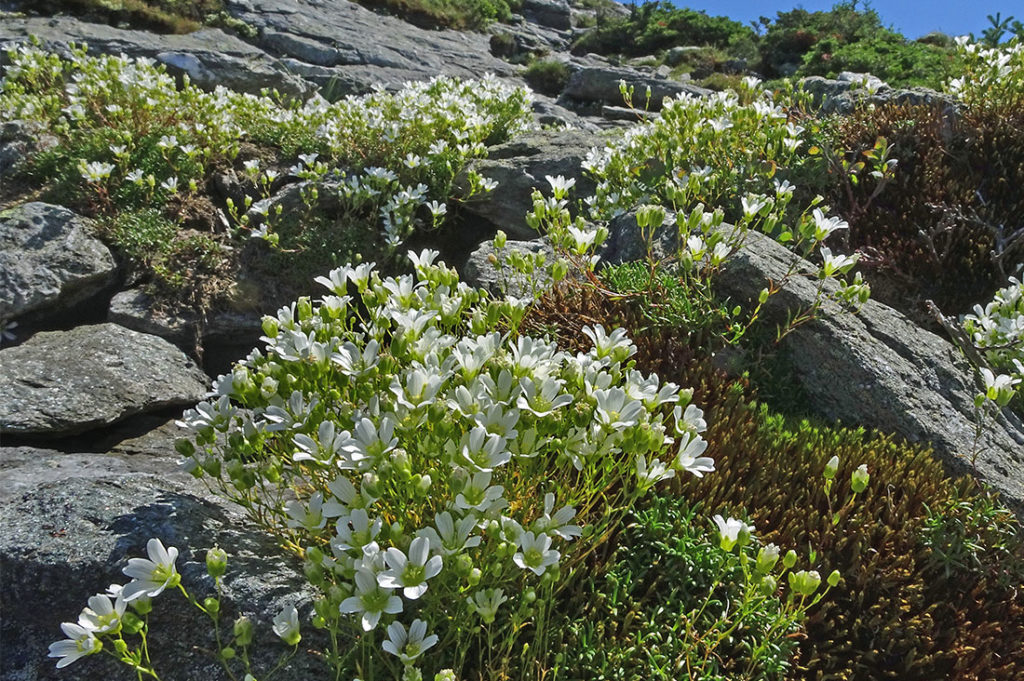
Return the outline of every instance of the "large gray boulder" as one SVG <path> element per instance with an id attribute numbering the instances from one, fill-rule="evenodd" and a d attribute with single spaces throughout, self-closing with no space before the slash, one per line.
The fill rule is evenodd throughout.
<path id="1" fill-rule="evenodd" d="M 34 154 L 51 148 L 57 144 L 56 137 L 45 132 L 42 125 L 35 122 L 24 120 L 9 120 L 0 123 L 0 178 L 15 174 L 22 169 L 27 159 Z"/>
<path id="2" fill-rule="evenodd" d="M 1024 422 L 1008 410 L 1003 410 L 995 421 L 989 421 L 976 443 L 974 396 L 979 389 L 973 368 L 950 342 L 917 326 L 902 314 L 881 303 L 869 301 L 857 315 L 845 311 L 837 304 L 825 301 L 816 320 L 797 328 L 784 339 L 779 348 L 793 368 L 793 378 L 804 390 L 813 408 L 826 418 L 896 434 L 914 442 L 930 443 L 937 455 L 955 475 L 973 472 L 1020 512 L 1024 512 Z M 780 282 L 796 256 L 767 236 L 751 232 L 744 249 L 729 261 L 717 284 L 720 292 L 739 302 L 751 303 L 769 281 Z M 770 299 L 764 311 L 764 323 L 785 323 L 787 312 L 806 308 L 815 300 L 816 282 L 797 275 L 781 291 Z M 801 262 L 799 271 L 811 271 L 809 263 Z M 834 291 L 836 287 L 829 283 L 825 291 Z"/>
<path id="3" fill-rule="evenodd" d="M 0 393 L 5 397 L 0 409 L 0 434 L 56 437 L 75 434 L 116 423 L 136 414 L 194 404 L 208 391 L 209 379 L 183 352 L 163 339 L 129 330 L 113 323 L 78 327 L 68 331 L 40 332 L 18 346 L 0 350 Z"/>
<path id="4" fill-rule="evenodd" d="M 853 111 L 858 104 L 888 105 L 940 105 L 953 111 L 958 105 L 954 97 L 921 87 L 899 89 L 893 88 L 873 75 L 864 73 L 843 72 L 835 79 L 829 79 L 818 76 L 807 77 L 801 80 L 801 88 L 812 94 L 814 103 L 825 113 L 834 113 L 847 114 Z"/>
<path id="5" fill-rule="evenodd" d="M 544 26 L 564 31 L 572 29 L 572 13 L 569 2 L 565 0 L 523 0 L 520 10 L 528 21 Z"/>
<path id="6" fill-rule="evenodd" d="M 631 68 L 608 66 L 595 66 L 581 69 L 572 74 L 563 93 L 563 98 L 580 102 L 596 102 L 616 106 L 623 104 L 623 98 L 620 88 L 620 80 L 634 88 L 632 104 L 638 108 L 644 108 L 646 101 L 646 88 L 651 88 L 650 110 L 661 110 L 665 97 L 675 97 L 682 94 L 705 96 L 711 94 L 710 90 L 688 83 L 662 78 L 652 74 L 645 74 Z"/>
<path id="7" fill-rule="evenodd" d="M 84 22 L 70 17 L 15 17 L 4 17 L 0 25 L 0 66 L 4 63 L 6 50 L 16 46 L 28 44 L 32 36 L 38 37 L 43 49 L 67 55 L 69 43 L 87 43 L 90 54 L 124 54 L 130 57 L 151 58 L 167 66 L 169 73 L 188 76 L 194 84 L 205 89 L 212 89 L 219 85 L 233 90 L 255 94 L 266 88 L 275 89 L 285 95 L 307 97 L 313 93 L 313 86 L 290 73 L 285 66 L 262 50 L 218 29 L 208 28 L 184 35 L 169 35 L 117 28 L 104 24 Z"/>
<path id="8" fill-rule="evenodd" d="M 550 186 L 545 176 L 572 178 L 577 181 L 569 196 L 584 197 L 593 193 L 595 185 L 584 173 L 581 164 L 589 150 L 602 140 L 592 132 L 564 129 L 550 129 L 524 134 L 514 140 L 490 149 L 488 158 L 473 161 L 456 181 L 458 185 L 467 186 L 466 174 L 470 169 L 498 182 L 498 187 L 489 194 L 474 198 L 465 204 L 463 210 L 470 215 L 485 220 L 496 229 L 503 229 L 511 238 L 529 240 L 538 234 L 525 223 L 525 214 L 533 209 L 531 196 L 534 189 L 538 189 L 546 196 L 550 196 Z"/>
<path id="9" fill-rule="evenodd" d="M 597 250 L 601 266 L 621 264 L 640 260 L 645 261 L 650 257 L 656 262 L 664 261 L 675 256 L 678 250 L 679 240 L 679 231 L 675 221 L 676 215 L 669 211 L 662 226 L 654 230 L 648 239 L 641 230 L 636 220 L 636 208 L 612 218 L 607 225 L 608 237 Z"/>
<path id="10" fill-rule="evenodd" d="M 342 95 L 366 93 L 376 84 L 395 90 L 408 80 L 422 81 L 441 75 L 475 78 L 487 72 L 511 76 L 512 66 L 490 55 L 489 37 L 483 34 L 446 30 L 428 30 L 419 28 L 399 18 L 379 14 L 347 0 L 321 0 L 314 2 L 299 0 L 229 0 L 225 3 L 230 13 L 258 31 L 255 41 L 261 48 L 278 57 L 305 78 L 325 88 L 325 95 L 334 100 Z"/>
<path id="11" fill-rule="evenodd" d="M 86 301 L 113 283 L 117 276 L 117 268 L 111 252 L 95 235 L 92 221 L 62 207 L 44 203 L 32 202 L 0 213 L 0 318 L 8 320 L 30 313 L 56 313 Z"/>
<path id="12" fill-rule="evenodd" d="M 136 678 L 130 669 L 104 654 L 89 656 L 60 671 L 46 654 L 49 643 L 62 639 L 60 622 L 75 621 L 90 596 L 129 580 L 121 571 L 130 557 L 146 557 L 145 542 L 154 537 L 182 551 L 176 563 L 186 588 L 201 600 L 216 593 L 205 571 L 205 551 L 217 544 L 229 554 L 222 605 L 222 625 L 230 629 L 233 619 L 242 613 L 254 620 L 257 642 L 254 672 L 260 675 L 271 668 L 285 648 L 271 632 L 272 617 L 288 604 L 298 605 L 304 645 L 319 648 L 323 645 L 308 620 L 312 595 L 295 558 L 287 555 L 243 516 L 239 508 L 211 496 L 202 485 L 178 469 L 173 458 L 151 455 L 68 453 L 30 447 L 0 448 L 0 572 L 3 576 L 0 599 L 6 605 L 0 628 L 0 647 L 3 651 L 0 681 L 116 681 Z M 161 678 L 177 681 L 217 681 L 228 678 L 208 651 L 216 650 L 210 621 L 175 591 L 168 591 L 153 600 L 149 639 L 153 662 Z M 296 681 L 324 676 L 326 668 L 309 655 L 299 655 L 274 678 L 280 681 Z"/>

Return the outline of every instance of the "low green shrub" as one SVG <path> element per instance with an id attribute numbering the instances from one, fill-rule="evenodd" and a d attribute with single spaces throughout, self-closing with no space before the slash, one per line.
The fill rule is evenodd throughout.
<path id="1" fill-rule="evenodd" d="M 362 4 L 374 8 L 378 8 L 394 14 L 416 25 L 426 28 L 447 28 L 459 30 L 480 30 L 497 21 L 507 21 L 511 15 L 511 11 L 520 4 L 517 0 L 357 0 Z"/>
<path id="2" fill-rule="evenodd" d="M 658 51 L 678 45 L 709 45 L 725 49 L 731 45 L 739 47 L 749 44 L 755 35 L 750 27 L 722 16 L 710 16 L 703 12 L 677 7 L 666 1 L 645 3 L 634 7 L 628 17 L 600 19 L 597 27 L 584 34 L 573 46 L 573 52 L 579 54 L 594 52 L 602 54 L 619 53 L 633 56 L 653 54 Z"/>
<path id="3" fill-rule="evenodd" d="M 833 37 L 822 38 L 803 57 L 803 62 L 797 72 L 797 76 L 819 75 L 832 78 L 844 71 L 873 74 L 893 87 L 900 88 L 920 86 L 938 90 L 959 70 L 955 51 L 947 47 L 909 41 L 900 34 L 887 30 L 882 29 L 853 42 L 845 42 Z"/>
<path id="4" fill-rule="evenodd" d="M 532 62 L 523 74 L 525 79 L 529 85 L 539 92 L 552 96 L 556 96 L 560 94 L 567 84 L 570 77 L 569 67 L 564 62 L 553 59 L 543 59 Z"/>

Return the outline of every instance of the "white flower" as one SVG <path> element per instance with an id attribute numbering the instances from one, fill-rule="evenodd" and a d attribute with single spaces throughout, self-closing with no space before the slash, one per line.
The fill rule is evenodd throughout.
<path id="1" fill-rule="evenodd" d="M 519 381 L 522 389 L 522 394 L 517 401 L 517 408 L 530 412 L 538 417 L 545 417 L 550 415 L 556 410 L 569 405 L 574 400 L 570 394 L 561 392 L 563 384 L 562 380 L 547 376 L 542 382 L 538 391 L 537 382 L 524 377 Z"/>
<path id="2" fill-rule="evenodd" d="M 750 535 L 755 529 L 753 525 L 749 525 L 741 521 L 730 517 L 727 521 L 720 515 L 715 515 L 713 519 L 718 527 L 720 538 L 720 543 L 723 550 L 730 551 L 737 543 L 744 544 Z"/>
<path id="3" fill-rule="evenodd" d="M 426 637 L 427 626 L 426 622 L 415 618 L 407 632 L 403 624 L 397 621 L 388 626 L 388 639 L 381 644 L 384 650 L 398 657 L 404 665 L 408 665 L 425 651 L 437 643 L 439 637 L 435 634 Z"/>
<path id="4" fill-rule="evenodd" d="M 108 178 L 116 166 L 110 163 L 96 161 L 87 163 L 83 159 L 79 163 L 79 169 L 81 176 L 88 182 L 100 182 Z"/>
<path id="5" fill-rule="evenodd" d="M 122 573 L 133 579 L 122 589 L 122 598 L 127 602 L 143 597 L 154 598 L 168 588 L 174 588 L 181 580 L 176 570 L 175 562 L 179 552 L 175 547 L 165 548 L 159 539 L 153 538 L 147 542 L 147 552 L 150 559 L 131 558 Z"/>
<path id="6" fill-rule="evenodd" d="M 698 435 L 688 432 L 686 444 L 681 446 L 674 464 L 676 468 L 687 471 L 698 477 L 703 477 L 704 472 L 714 472 L 714 458 L 699 456 L 707 449 L 708 443 Z"/>
<path id="7" fill-rule="evenodd" d="M 815 232 L 814 237 L 816 241 L 822 241 L 835 231 L 842 229 L 848 229 L 848 223 L 837 216 L 825 217 L 821 209 L 815 208 L 812 213 L 815 226 Z"/>
<path id="8" fill-rule="evenodd" d="M 332 547 L 340 550 L 361 549 L 376 538 L 382 527 L 382 521 L 379 517 L 371 523 L 365 509 L 358 508 L 353 510 L 350 514 L 339 519 L 336 524 L 337 536 L 331 540 Z"/>
<path id="9" fill-rule="evenodd" d="M 820 251 L 823 261 L 821 276 L 827 278 L 837 274 L 844 273 L 856 263 L 858 258 L 856 254 L 851 256 L 841 255 L 833 255 L 828 247 L 822 247 Z"/>
<path id="10" fill-rule="evenodd" d="M 557 563 L 560 557 L 559 552 L 550 548 L 552 538 L 546 534 L 536 534 L 532 531 L 522 532 L 518 539 L 519 551 L 512 557 L 515 564 L 523 569 L 529 569 L 538 575 L 542 575 L 548 567 Z"/>
<path id="11" fill-rule="evenodd" d="M 668 469 L 667 464 L 653 456 L 650 462 L 644 454 L 637 454 L 635 460 L 638 485 L 641 491 L 646 490 L 661 481 L 674 477 L 676 471 Z"/>
<path id="12" fill-rule="evenodd" d="M 643 403 L 637 400 L 630 400 L 622 388 L 615 387 L 605 390 L 595 390 L 593 394 L 598 406 L 595 414 L 596 420 L 608 429 L 613 431 L 620 430 L 636 425 L 640 416 L 644 412 Z"/>
<path id="13" fill-rule="evenodd" d="M 298 613 L 294 605 L 288 605 L 280 613 L 273 618 L 273 632 L 288 645 L 297 645 L 301 638 L 299 627 Z"/>
<path id="14" fill-rule="evenodd" d="M 88 601 L 88 607 L 83 610 L 79 617 L 78 625 L 97 633 L 106 633 L 116 630 L 119 626 L 127 605 L 121 592 L 122 587 L 116 585 L 111 589 L 116 589 L 113 602 L 109 594 L 100 594 L 90 597 Z"/>
<path id="15" fill-rule="evenodd" d="M 471 608 L 477 612 L 485 623 L 489 624 L 493 622 L 497 611 L 501 604 L 508 600 L 503 591 L 504 590 L 500 589 L 490 589 L 479 591 L 473 594 L 469 602 Z"/>
<path id="16" fill-rule="evenodd" d="M 321 492 L 316 492 L 311 496 L 308 507 L 299 500 L 288 501 L 285 508 L 288 517 L 287 526 L 291 528 L 302 528 L 311 532 L 324 528 L 326 520 L 323 510 L 323 496 Z"/>
<path id="17" fill-rule="evenodd" d="M 364 566 L 356 570 L 355 577 L 356 588 L 354 595 L 343 600 L 339 606 L 340 612 L 344 614 L 355 613 L 361 613 L 360 621 L 363 631 L 369 631 L 375 628 L 383 614 L 396 614 L 402 612 L 402 600 L 397 596 L 392 594 L 391 590 L 380 586 L 373 572 Z"/>
<path id="18" fill-rule="evenodd" d="M 537 533 L 542 532 L 560 537 L 566 541 L 581 536 L 582 532 L 580 526 L 567 524 L 575 517 L 576 511 L 573 506 L 565 506 L 552 514 L 555 502 L 555 494 L 548 492 L 544 498 L 544 511 L 542 516 L 534 521 L 530 528 Z"/>
<path id="19" fill-rule="evenodd" d="M 475 514 L 469 514 L 459 520 L 458 524 L 456 525 L 451 514 L 447 511 L 443 511 L 436 516 L 435 521 L 436 530 L 432 527 L 423 528 L 419 534 L 428 539 L 431 549 L 443 555 L 448 556 L 458 553 L 465 549 L 478 546 L 481 542 L 481 536 L 470 536 L 476 526 L 477 520 Z"/>
<path id="20" fill-rule="evenodd" d="M 48 657 L 55 658 L 61 658 L 57 663 L 57 668 L 64 668 L 82 657 L 99 652 L 102 648 L 102 642 L 97 639 L 92 630 L 70 622 L 61 623 L 61 628 L 68 639 L 50 644 Z"/>
<path id="21" fill-rule="evenodd" d="M 428 589 L 426 581 L 440 574 L 443 559 L 439 554 L 429 558 L 430 542 L 426 537 L 421 536 L 413 539 L 410 545 L 408 558 L 400 549 L 392 547 L 385 552 L 385 559 L 390 569 L 377 575 L 377 581 L 381 586 L 391 589 L 402 588 L 406 598 L 414 600 L 422 596 Z"/>
<path id="22" fill-rule="evenodd" d="M 495 507 L 503 507 L 507 502 L 502 498 L 504 487 L 496 485 L 490 487 L 491 471 L 482 471 L 474 474 L 462 492 L 457 495 L 454 504 L 455 508 L 462 510 L 474 510 L 483 514 Z"/>

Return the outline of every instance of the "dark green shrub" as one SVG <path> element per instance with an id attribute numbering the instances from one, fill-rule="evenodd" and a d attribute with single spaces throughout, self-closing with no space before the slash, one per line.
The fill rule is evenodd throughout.
<path id="1" fill-rule="evenodd" d="M 443 28 L 480 30 L 497 21 L 505 21 L 510 18 L 512 9 L 518 6 L 517 0 L 358 0 L 368 7 L 380 8 L 403 18 L 413 24 L 426 28 Z"/>
<path id="2" fill-rule="evenodd" d="M 763 68 L 768 78 L 787 74 L 783 73 L 785 64 L 800 66 L 804 57 L 820 40 L 830 37 L 842 45 L 869 38 L 883 28 L 878 13 L 871 9 L 858 10 L 855 2 L 838 2 L 831 10 L 810 12 L 803 9 L 796 9 L 786 12 L 779 12 L 774 21 L 766 17 L 761 17 L 761 24 L 767 29 L 760 42 L 760 48 Z"/>
<path id="3" fill-rule="evenodd" d="M 826 135 L 829 146 L 847 150 L 845 157 L 850 163 L 861 159 L 881 135 L 893 146 L 891 156 L 899 160 L 894 179 L 871 201 L 876 184 L 867 174 L 856 186 L 848 184 L 847 175 L 833 167 L 826 186 L 820 189 L 830 205 L 850 223 L 849 245 L 864 250 L 870 256 L 862 262 L 877 298 L 904 310 L 919 310 L 921 301 L 932 298 L 946 314 L 967 312 L 976 302 L 989 299 L 1024 258 L 1024 243 L 1009 239 L 1024 213 L 1024 196 L 1018 189 L 1024 185 L 1024 110 L 1011 101 L 1004 107 L 968 107 L 954 117 L 940 105 L 866 107 L 836 121 Z"/>
<path id="4" fill-rule="evenodd" d="M 586 33 L 573 47 L 573 53 L 580 54 L 595 52 L 603 54 L 620 53 L 633 56 L 650 54 L 678 45 L 709 45 L 725 49 L 732 44 L 740 45 L 756 37 L 752 29 L 739 22 L 720 16 L 709 16 L 703 12 L 675 7 L 668 1 L 646 3 L 635 7 L 628 17 L 600 20 L 596 28 Z"/>
<path id="5" fill-rule="evenodd" d="M 562 92 L 568 82 L 570 75 L 569 68 L 564 62 L 552 59 L 534 61 L 524 72 L 524 78 L 529 85 L 536 90 L 547 95 L 556 96 Z"/>
<path id="6" fill-rule="evenodd" d="M 803 64 L 797 72 L 799 76 L 820 75 L 832 78 L 844 71 L 872 74 L 894 87 L 906 87 L 921 86 L 939 90 L 955 72 L 956 62 L 955 52 L 951 49 L 906 40 L 901 34 L 882 29 L 870 36 L 853 42 L 843 43 L 840 39 L 829 37 L 820 40 L 803 57 Z"/>

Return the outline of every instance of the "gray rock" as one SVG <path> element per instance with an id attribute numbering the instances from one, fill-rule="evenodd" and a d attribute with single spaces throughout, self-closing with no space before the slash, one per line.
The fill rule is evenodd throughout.
<path id="1" fill-rule="evenodd" d="M 621 106 L 610 106 L 606 105 L 601 108 L 602 117 L 609 120 L 622 121 L 627 121 L 633 123 L 652 120 L 660 117 L 659 113 L 654 111 L 647 111 Z"/>
<path id="2" fill-rule="evenodd" d="M 21 168 L 24 161 L 32 155 L 51 148 L 57 144 L 57 139 L 53 136 L 42 132 L 42 126 L 34 122 L 22 120 L 10 120 L 0 125 L 0 178 L 14 174 Z"/>
<path id="3" fill-rule="evenodd" d="M 306 97 L 312 94 L 313 86 L 289 73 L 283 65 L 260 49 L 218 29 L 207 28 L 185 35 L 155 34 L 150 32 L 119 29 L 104 24 L 90 23 L 63 16 L 47 17 L 4 18 L 0 25 L 0 47 L 5 51 L 14 46 L 27 44 L 32 36 L 38 37 L 44 49 L 67 55 L 69 42 L 87 43 L 90 53 L 124 54 L 130 57 L 152 58 L 166 65 L 169 73 L 189 76 L 193 84 L 205 89 L 212 89 L 219 85 L 241 92 L 256 93 L 266 88 L 275 89 L 285 95 Z"/>
<path id="4" fill-rule="evenodd" d="M 572 15 L 570 6 L 567 0 L 523 0 L 521 11 L 528 20 L 541 25 L 560 30 L 568 30 L 572 28 Z"/>
<path id="5" fill-rule="evenodd" d="M 46 654 L 49 643 L 63 638 L 59 623 L 76 619 L 90 596 L 129 579 L 120 572 L 130 557 L 146 557 L 145 542 L 154 537 L 182 551 L 176 563 L 186 589 L 201 599 L 216 593 L 205 572 L 205 550 L 219 544 L 229 555 L 221 606 L 226 627 L 241 613 L 253 618 L 257 640 L 255 670 L 267 671 L 285 649 L 271 632 L 272 617 L 287 604 L 298 604 L 303 622 L 303 646 L 323 644 L 307 621 L 312 596 L 295 559 L 284 554 L 270 538 L 253 529 L 237 507 L 212 497 L 201 484 L 177 469 L 173 459 L 149 455 L 84 454 L 20 447 L 0 449 L 0 522 L 4 528 L 0 541 L 1 598 L 4 603 L 21 606 L 6 608 L 0 629 L 4 661 L 0 676 L 3 681 L 112 681 L 135 678 L 129 669 L 103 654 L 89 656 L 60 671 Z M 210 622 L 177 592 L 168 591 L 153 600 L 149 639 L 153 662 L 161 678 L 179 681 L 206 681 L 226 677 L 208 651 L 215 648 Z M 275 679 L 295 681 L 321 676 L 326 670 L 308 655 L 299 655 Z"/>
<path id="6" fill-rule="evenodd" d="M 551 278 L 544 272 L 536 272 L 534 278 L 516 271 L 501 261 L 510 253 L 515 251 L 528 258 L 542 253 L 550 263 L 554 258 L 554 251 L 549 241 L 545 238 L 526 241 L 508 240 L 501 252 L 496 251 L 491 240 L 483 242 L 470 255 L 463 268 L 462 280 L 473 286 L 484 289 L 496 296 L 510 295 L 520 297 L 530 297 L 551 286 Z"/>
<path id="7" fill-rule="evenodd" d="M 624 104 L 619 84 L 622 80 L 629 86 L 634 86 L 633 105 L 639 107 L 644 107 L 647 87 L 651 89 L 650 109 L 659 111 L 666 97 L 673 97 L 683 94 L 702 96 L 710 94 L 710 90 L 686 83 L 642 74 L 632 68 L 614 67 L 592 67 L 582 69 L 572 74 L 563 94 L 564 98 L 585 102 L 600 102 L 615 106 Z"/>
<path id="8" fill-rule="evenodd" d="M 581 130 L 595 132 L 599 129 L 596 125 L 586 118 L 557 104 L 554 99 L 540 93 L 535 92 L 533 96 L 533 111 L 535 121 L 541 126 L 581 129 Z"/>
<path id="9" fill-rule="evenodd" d="M 674 256 L 678 249 L 679 237 L 675 214 L 667 211 L 663 226 L 655 230 L 650 243 L 650 251 L 636 220 L 635 208 L 614 218 L 608 224 L 608 237 L 596 253 L 601 257 L 601 266 L 620 264 L 647 259 L 649 255 L 658 262 Z"/>
<path id="10" fill-rule="evenodd" d="M 225 3 L 230 14 L 258 30 L 255 44 L 281 59 L 284 64 L 304 78 L 333 90 L 329 99 L 367 92 L 376 84 L 395 90 L 408 80 L 420 81 L 443 75 L 471 78 L 490 72 L 500 75 L 512 75 L 511 66 L 490 54 L 488 35 L 447 30 L 424 30 L 398 18 L 379 14 L 347 0 L 321 0 L 314 2 L 299 0 L 229 0 Z"/>
<path id="11" fill-rule="evenodd" d="M 845 313 L 838 304 L 825 301 L 817 320 L 796 329 L 779 346 L 794 368 L 794 377 L 820 415 L 850 425 L 857 424 L 902 436 L 912 442 L 931 443 L 936 454 L 953 474 L 974 473 L 1020 512 L 1024 510 L 1024 422 L 1006 409 L 977 441 L 976 471 L 971 461 L 975 446 L 975 414 L 972 396 L 979 390 L 974 370 L 950 342 L 915 325 L 902 314 L 878 302 L 869 301 L 858 314 Z M 739 302 L 753 302 L 769 280 L 779 282 L 796 256 L 768 237 L 752 232 L 744 248 L 728 263 L 718 282 L 719 291 Z M 765 323 L 785 323 L 787 311 L 805 309 L 815 298 L 816 283 L 796 276 L 765 305 Z M 803 262 L 802 271 L 808 271 L 809 263 Z"/>
<path id="12" fill-rule="evenodd" d="M 69 331 L 40 332 L 16 347 L 0 350 L 0 391 L 5 397 L 0 413 L 0 433 L 54 437 L 75 434 L 115 423 L 135 414 L 196 403 L 207 392 L 209 380 L 184 353 L 163 339 L 129 330 L 114 323 L 78 327 Z"/>
<path id="13" fill-rule="evenodd" d="M 959 106 L 954 98 L 927 88 L 894 89 L 870 74 L 843 72 L 836 80 L 815 76 L 804 78 L 801 82 L 801 87 L 813 95 L 815 104 L 825 113 L 851 113 L 858 103 L 881 105 L 891 104 L 900 105 L 943 105 L 948 111 L 954 111 Z"/>
<path id="14" fill-rule="evenodd" d="M 703 53 L 707 49 L 699 46 L 674 46 L 667 51 L 664 58 L 664 62 L 669 66 L 677 66 L 683 63 L 690 55 Z"/>
<path id="15" fill-rule="evenodd" d="M 154 308 L 152 299 L 142 289 L 130 289 L 117 294 L 111 299 L 107 317 L 108 321 L 132 330 L 161 337 L 181 347 L 190 348 L 196 344 L 213 343 L 241 344 L 246 341 L 253 342 L 259 337 L 262 315 L 255 312 L 216 309 L 208 312 L 205 319 L 201 319 L 194 311 L 163 312 Z"/>
<path id="16" fill-rule="evenodd" d="M 594 182 L 584 175 L 581 164 L 590 148 L 599 143 L 599 138 L 593 133 L 580 130 L 562 130 L 550 129 L 524 134 L 513 141 L 491 148 L 488 159 L 474 160 L 456 181 L 460 186 L 467 187 L 466 172 L 474 169 L 483 176 L 498 181 L 498 188 L 489 194 L 470 200 L 462 209 L 469 214 L 483 219 L 506 232 L 510 237 L 528 240 L 538 235 L 525 223 L 525 216 L 532 208 L 531 194 L 535 188 L 550 196 L 550 188 L 545 176 L 562 176 L 576 179 L 576 185 L 570 196 L 589 196 L 595 188 Z"/>
<path id="17" fill-rule="evenodd" d="M 54 314 L 86 301 L 110 285 L 117 278 L 117 269 L 113 256 L 104 244 L 95 237 L 92 221 L 62 207 L 33 202 L 0 213 L 0 317 L 10 320 L 29 313 Z"/>

